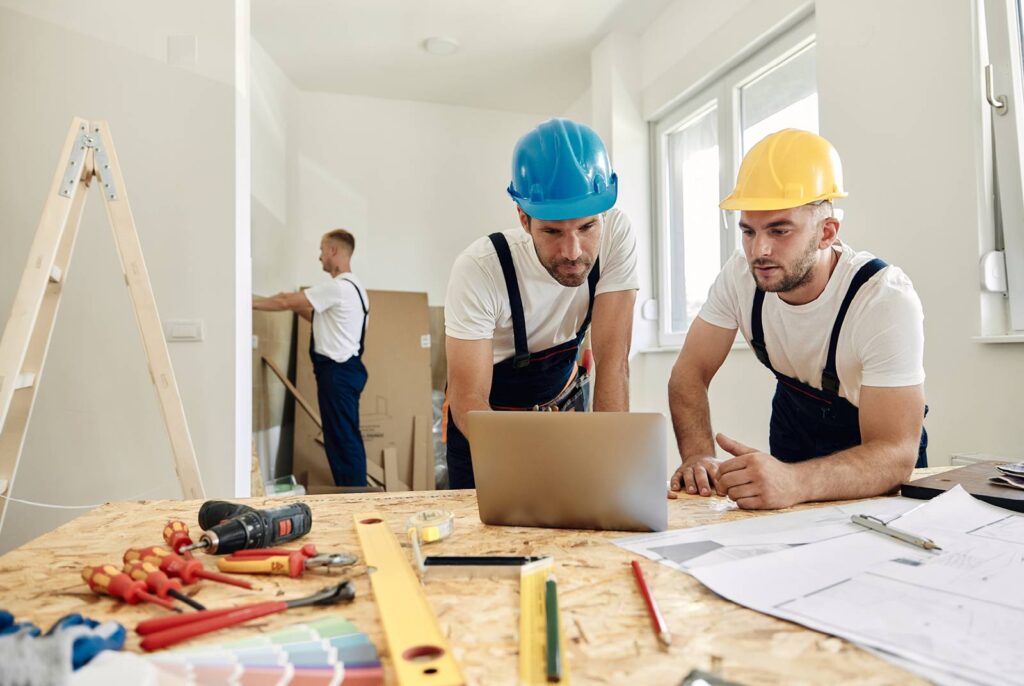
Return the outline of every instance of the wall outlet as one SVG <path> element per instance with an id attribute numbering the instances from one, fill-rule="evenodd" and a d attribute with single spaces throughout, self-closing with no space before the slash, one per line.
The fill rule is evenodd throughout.
<path id="1" fill-rule="evenodd" d="M 168 320 L 164 322 L 165 340 L 169 342 L 201 342 L 204 338 L 204 326 L 202 320 Z"/>

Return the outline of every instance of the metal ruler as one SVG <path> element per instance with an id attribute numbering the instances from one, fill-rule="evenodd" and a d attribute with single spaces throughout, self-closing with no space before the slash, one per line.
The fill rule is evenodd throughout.
<path id="1" fill-rule="evenodd" d="M 381 513 L 372 512 L 354 515 L 355 526 L 369 574 L 374 597 L 385 633 L 389 653 L 401 686 L 462 686 L 465 681 L 423 592 L 420 582 Z"/>
<path id="2" fill-rule="evenodd" d="M 519 683 L 526 686 L 537 686 L 549 684 L 546 667 L 546 635 L 545 582 L 553 570 L 553 560 L 549 557 L 521 567 L 520 589 L 519 672 Z M 563 684 L 570 684 L 570 676 L 565 643 L 565 634 L 559 625 L 559 648 L 561 656 L 561 679 L 556 683 Z M 559 612 L 559 622 L 563 613 Z"/>

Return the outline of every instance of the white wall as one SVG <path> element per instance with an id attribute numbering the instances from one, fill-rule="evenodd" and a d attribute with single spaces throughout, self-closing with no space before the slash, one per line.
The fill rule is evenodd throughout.
<path id="1" fill-rule="evenodd" d="M 913 280 L 925 307 L 927 396 L 931 411 L 927 424 L 931 438 L 930 463 L 945 464 L 954 453 L 979 452 L 1024 458 L 1015 428 L 1024 399 L 1024 348 L 1020 345 L 985 345 L 970 341 L 980 331 L 977 269 L 980 219 L 985 216 L 985 202 L 974 179 L 980 174 L 982 110 L 980 103 L 973 2 L 946 0 L 861 1 L 819 0 L 815 3 L 821 132 L 836 144 L 844 163 L 850 199 L 845 202 L 844 238 L 857 248 L 869 250 L 902 267 Z M 644 112 L 648 117 L 664 111 L 679 94 L 691 91 L 709 73 L 750 52 L 752 41 L 801 14 L 804 4 L 795 0 L 734 0 L 728 4 L 682 1 L 670 7 L 643 37 Z M 747 443 L 766 447 L 772 379 L 747 349 L 735 349 L 712 385 L 710 402 L 714 427 Z M 640 355 L 633 361 L 633 408 L 668 412 L 665 387 L 677 350 Z"/>
<path id="2" fill-rule="evenodd" d="M 253 292 L 265 295 L 293 289 L 298 282 L 297 247 L 289 223 L 289 182 L 297 155 L 293 129 L 299 91 L 257 41 L 251 42 L 252 86 L 252 230 Z"/>
<path id="3" fill-rule="evenodd" d="M 92 2 L 86 17 L 77 1 L 34 3 L 6 0 L 0 8 L 0 87 L 5 105 L 0 112 L 7 164 L 0 166 L 3 249 L 0 253 L 0 321 L 6 321 L 72 116 L 109 120 L 162 319 L 203 319 L 206 335 L 202 343 L 172 344 L 169 349 L 208 494 L 226 496 L 235 493 L 237 445 L 249 446 L 248 405 L 235 392 L 250 383 L 236 367 L 239 329 L 249 329 L 248 320 L 236 314 L 236 297 L 248 292 L 248 258 L 239 254 L 236 200 L 236 96 L 235 79 L 236 3 L 178 2 L 172 20 L 150 7 L 127 0 Z M 17 498 L 58 504 L 101 503 L 108 500 L 181 497 L 169 447 L 105 213 L 98 196 L 88 201 L 13 494 Z M 11 504 L 0 542 L 0 552 L 30 539 L 80 513 Z M 168 33 L 199 34 L 197 66 L 172 68 L 160 59 Z M 40 11 L 46 21 L 7 7 Z M 244 404 L 239 425 L 235 403 Z M 238 183 L 248 184 L 247 168 Z"/>
<path id="4" fill-rule="evenodd" d="M 353 269 L 370 289 L 427 291 L 431 305 L 442 305 L 449 272 L 456 255 L 474 240 L 489 233 L 517 226 L 515 208 L 505 191 L 510 179 L 511 151 L 517 139 L 542 119 L 534 115 L 356 96 L 302 92 L 298 99 L 294 136 L 297 159 L 290 186 L 294 190 L 289 206 L 289 236 L 295 246 L 293 267 L 303 285 L 325 278 L 316 259 L 320 236 L 330 228 L 345 227 L 357 236 Z"/>

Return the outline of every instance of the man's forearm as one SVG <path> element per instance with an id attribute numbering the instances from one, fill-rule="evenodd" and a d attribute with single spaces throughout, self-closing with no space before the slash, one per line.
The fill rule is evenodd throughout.
<path id="1" fill-rule="evenodd" d="M 595 381 L 593 391 L 593 410 L 609 412 L 629 412 L 629 367 L 628 358 L 623 358 L 614 362 L 605 362 L 595 371 Z"/>
<path id="2" fill-rule="evenodd" d="M 872 441 L 830 455 L 801 462 L 793 466 L 800 470 L 800 481 L 804 487 L 802 502 L 841 500 L 872 497 L 891 492 L 909 477 L 916 461 L 916 446 L 885 441 Z"/>
<path id="3" fill-rule="evenodd" d="M 279 293 L 269 297 L 253 296 L 253 309 L 263 311 L 286 311 L 292 309 L 283 296 L 288 295 L 284 293 Z"/>
<path id="4" fill-rule="evenodd" d="M 669 400 L 674 429 L 681 457 L 684 462 L 689 458 L 710 457 L 716 456 L 711 426 L 707 387 L 702 381 L 692 375 L 673 373 L 669 383 Z"/>
<path id="5" fill-rule="evenodd" d="M 253 296 L 252 301 L 252 306 L 254 310 L 263 311 L 279 311 L 283 308 L 275 301 L 274 297 Z"/>
<path id="6" fill-rule="evenodd" d="M 468 396 L 464 398 L 451 398 L 449 404 L 456 426 L 465 433 L 466 421 L 465 423 L 467 413 L 473 411 L 488 411 L 492 410 L 487 399 L 479 396 Z"/>

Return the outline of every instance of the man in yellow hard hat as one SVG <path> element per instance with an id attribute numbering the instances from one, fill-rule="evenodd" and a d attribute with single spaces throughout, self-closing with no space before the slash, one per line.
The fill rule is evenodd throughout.
<path id="1" fill-rule="evenodd" d="M 868 253 L 855 251 L 838 239 L 840 223 L 833 210 L 833 200 L 845 197 L 839 155 L 827 140 L 810 132 L 789 129 L 768 136 L 751 149 L 742 162 L 735 189 L 719 206 L 724 210 L 738 210 L 743 248 L 725 264 L 688 334 L 669 381 L 670 403 L 682 464 L 671 479 L 669 497 L 682 490 L 693 495 L 727 495 L 744 509 L 784 508 L 802 502 L 869 497 L 889 492 L 905 480 L 915 466 L 926 466 L 927 435 L 924 431 L 923 315 L 920 301 L 906 274 Z M 770 427 L 769 454 L 718 433 L 717 444 L 732 457 L 723 461 L 715 457 L 707 393 L 709 384 L 730 351 L 738 328 L 761 362 L 777 377 Z"/>

